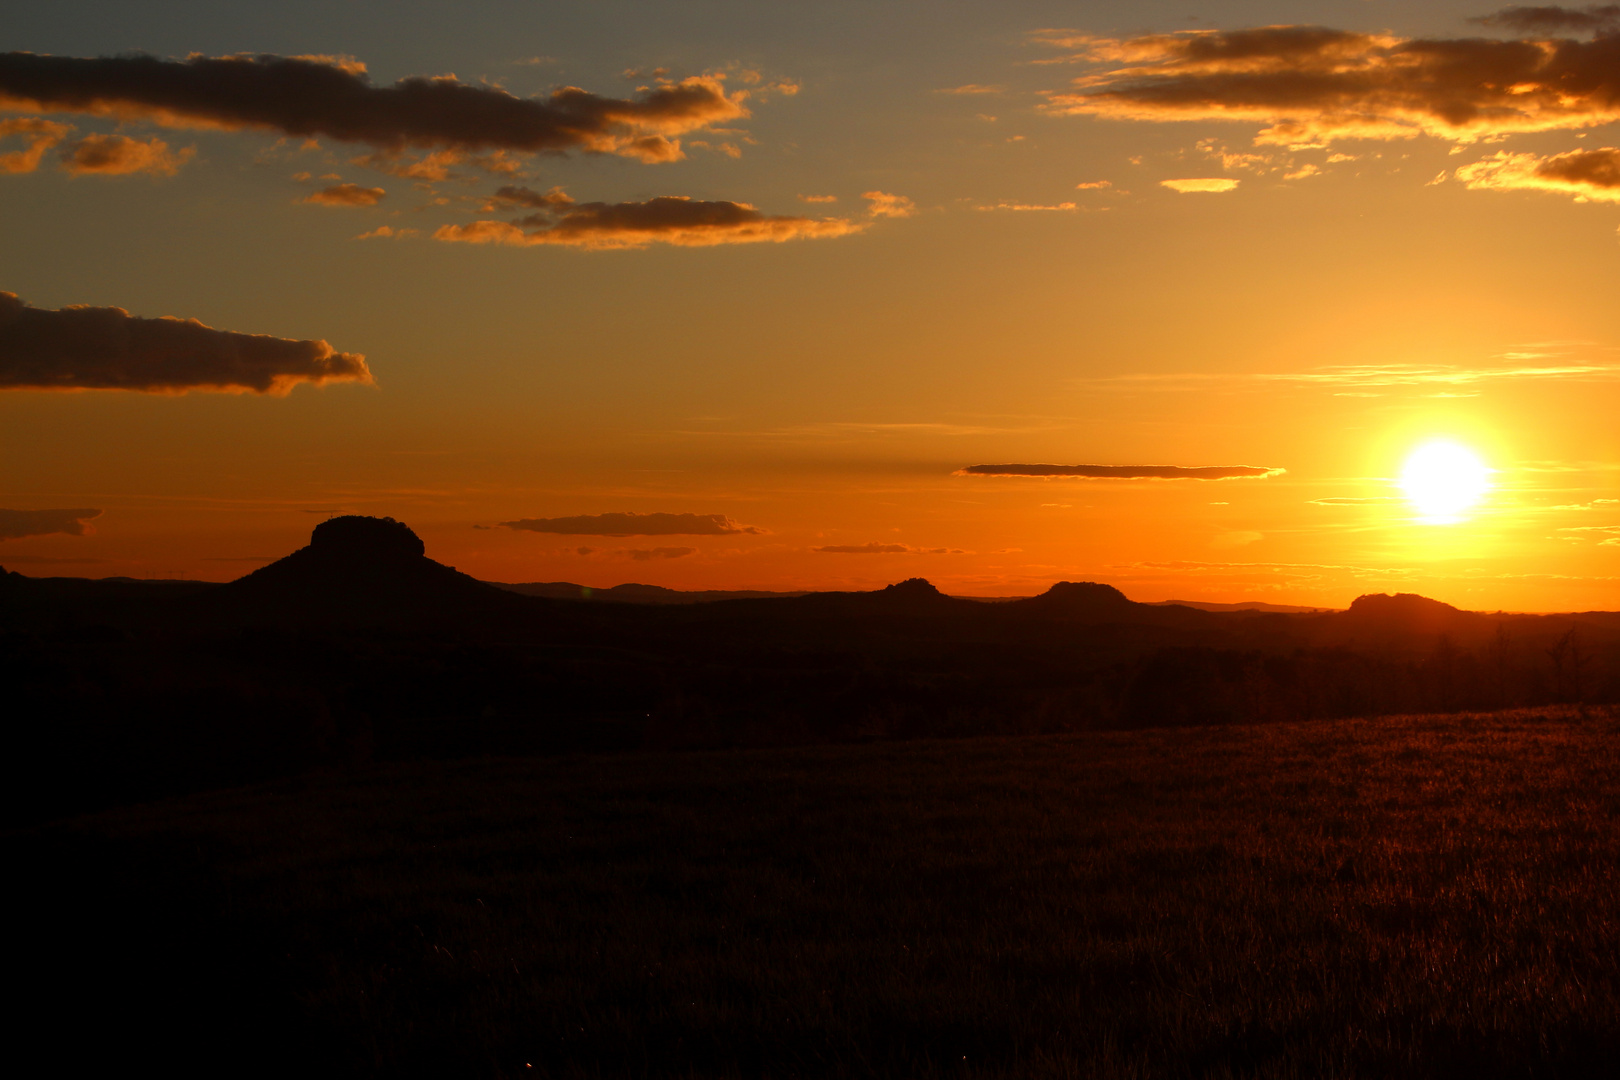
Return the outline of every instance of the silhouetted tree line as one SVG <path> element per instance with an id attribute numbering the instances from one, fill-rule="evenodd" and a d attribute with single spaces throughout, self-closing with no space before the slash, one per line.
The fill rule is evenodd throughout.
<path id="1" fill-rule="evenodd" d="M 474 640 L 372 630 L 339 634 L 259 627 L 212 634 L 89 624 L 0 633 L 0 677 L 7 689 L 6 817 L 12 822 L 318 770 L 400 760 L 725 747 L 756 747 L 866 740 L 1050 733 L 1094 729 L 1289 721 L 1398 712 L 1484 710 L 1552 702 L 1620 702 L 1620 657 L 1587 647 L 1575 629 L 1551 643 L 1518 643 L 1504 631 L 1483 646 L 1461 648 L 1442 637 L 1424 654 L 1318 647 L 1279 651 L 1171 645 L 1120 658 L 1066 645 L 940 641 L 892 646 L 694 644 L 665 652 L 588 643 Z"/>

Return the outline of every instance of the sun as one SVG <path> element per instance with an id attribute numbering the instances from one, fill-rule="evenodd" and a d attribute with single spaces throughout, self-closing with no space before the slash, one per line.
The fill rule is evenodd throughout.
<path id="1" fill-rule="evenodd" d="M 1473 452 L 1458 444 L 1444 440 L 1434 440 L 1421 445 L 1410 454 L 1403 467 L 1401 485 L 1408 499 L 1415 507 L 1423 520 L 1433 523 L 1451 523 L 1457 521 L 1464 512 L 1477 503 L 1489 488 L 1491 472 Z"/>

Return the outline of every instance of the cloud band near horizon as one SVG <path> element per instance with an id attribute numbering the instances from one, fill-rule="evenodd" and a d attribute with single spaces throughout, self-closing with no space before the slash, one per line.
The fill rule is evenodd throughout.
<path id="1" fill-rule="evenodd" d="M 1143 479 L 1165 479 L 1217 480 L 1272 477 L 1284 473 L 1285 469 L 1278 467 L 1241 466 L 1213 466 L 1191 467 L 1160 465 L 1111 466 L 1102 465 L 1016 464 L 982 464 L 966 466 L 955 475 L 1052 478 Z"/>
<path id="2" fill-rule="evenodd" d="M 118 307 L 69 306 L 58 310 L 33 308 L 13 293 L 0 292 L 0 390 L 122 390 L 177 394 L 192 390 L 285 394 L 297 383 L 357 382 L 371 385 L 373 379 L 362 354 L 336 352 L 325 340 L 297 340 L 219 330 L 193 319 L 137 317 Z"/>
<path id="3" fill-rule="evenodd" d="M 562 535 L 584 535 L 617 537 L 679 535 L 763 535 L 764 529 L 739 523 L 722 514 L 666 513 L 661 512 L 645 513 L 626 512 L 553 518 L 520 519 L 496 523 L 501 527 L 515 530 Z"/>
<path id="4" fill-rule="evenodd" d="M 498 88 L 462 83 L 453 76 L 404 78 L 389 87 L 372 86 L 363 64 L 342 57 L 245 55 L 167 60 L 144 54 L 90 58 L 11 52 L 0 54 L 0 108 L 39 113 L 73 113 L 149 121 L 167 126 L 265 130 L 302 138 L 324 137 L 394 152 L 404 148 L 615 153 L 649 162 L 676 160 L 684 156 L 673 136 L 747 116 L 746 90 L 728 94 L 719 76 L 694 76 L 678 81 L 664 80 L 634 99 L 605 98 L 576 87 L 563 87 L 542 98 L 520 98 Z"/>
<path id="5" fill-rule="evenodd" d="M 0 509 L 0 540 L 17 539 L 34 536 L 61 534 L 83 536 L 92 531 L 85 523 L 101 515 L 103 511 L 99 509 L 82 508 L 26 510 Z"/>

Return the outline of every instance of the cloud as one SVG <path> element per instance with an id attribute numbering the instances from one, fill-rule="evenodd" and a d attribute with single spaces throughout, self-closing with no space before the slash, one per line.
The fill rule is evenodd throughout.
<path id="1" fill-rule="evenodd" d="M 300 138 L 324 137 L 396 152 L 405 148 L 613 153 L 646 161 L 677 160 L 683 156 L 674 136 L 747 116 L 746 90 L 728 94 L 719 75 L 695 76 L 676 81 L 663 78 L 633 99 L 608 98 L 566 86 L 543 97 L 521 98 L 495 87 L 462 83 L 453 76 L 405 78 L 388 87 L 372 86 L 363 64 L 343 57 L 244 55 L 167 60 L 140 54 L 82 59 L 11 51 L 0 55 L 0 107 L 44 113 L 63 112 L 146 120 L 169 126 L 265 130 Z"/>
<path id="2" fill-rule="evenodd" d="M 575 204 L 563 194 L 558 202 L 514 223 L 482 220 L 459 226 L 444 225 L 433 234 L 436 240 L 454 242 L 529 245 L 558 244 L 598 250 L 643 248 L 653 243 L 693 247 L 841 236 L 861 231 L 864 225 L 844 219 L 765 215 L 749 204 L 724 201 L 700 201 L 681 196 L 660 196 L 644 202 Z"/>
<path id="3" fill-rule="evenodd" d="M 351 164 L 372 169 L 403 178 L 431 182 L 441 181 L 450 178 L 452 167 L 467 159 L 459 150 L 447 149 L 431 152 L 415 158 L 408 158 L 392 152 L 381 151 L 363 155 L 351 159 Z"/>
<path id="4" fill-rule="evenodd" d="M 1098 190 L 1110 188 L 1113 186 L 1110 180 L 1100 180 L 1098 181 L 1083 182 L 1075 185 L 1076 190 Z"/>
<path id="5" fill-rule="evenodd" d="M 1620 4 L 1590 5 L 1580 10 L 1555 6 L 1517 6 L 1505 8 L 1491 15 L 1471 18 L 1467 21 L 1483 26 L 1498 27 L 1529 34 L 1545 34 L 1563 30 L 1579 32 L 1597 32 L 1620 28 Z"/>
<path id="6" fill-rule="evenodd" d="M 1019 212 L 1040 211 L 1056 211 L 1071 212 L 1076 210 L 1076 204 L 1072 202 L 1045 205 L 1039 204 L 1031 204 L 1006 201 L 991 205 L 982 205 L 974 208 L 981 211 L 993 211 L 1002 210 Z"/>
<path id="7" fill-rule="evenodd" d="M 1620 118 L 1620 35 L 1605 35 L 1592 40 L 1407 39 L 1385 34 L 1362 34 L 1314 26 L 1280 25 L 1232 31 L 1190 31 L 1116 39 L 1050 32 L 1043 36 L 1048 43 L 1080 51 L 1080 59 L 1105 65 L 1104 69 L 1075 80 L 1073 90 L 1051 93 L 1046 108 L 1051 113 L 1146 121 L 1226 120 L 1265 124 L 1255 142 L 1294 146 L 1319 145 L 1340 138 L 1408 138 L 1422 133 L 1463 143 L 1511 133 L 1594 127 Z"/>
<path id="8" fill-rule="evenodd" d="M 861 197 L 871 202 L 867 212 L 874 218 L 886 217 L 903 218 L 911 216 L 916 212 L 914 201 L 907 197 L 875 190 L 863 193 Z"/>
<path id="9" fill-rule="evenodd" d="M 374 206 L 387 195 L 384 188 L 366 188 L 353 183 L 343 183 L 328 187 L 310 194 L 301 201 L 305 203 L 338 207 L 367 207 Z"/>
<path id="10" fill-rule="evenodd" d="M 0 154 L 0 173 L 16 174 L 33 172 L 38 166 L 44 154 L 73 130 L 72 126 L 36 118 L 14 118 L 0 120 L 0 138 L 20 137 L 28 141 L 27 148 Z"/>
<path id="11" fill-rule="evenodd" d="M 1232 191 L 1238 187 L 1240 181 L 1232 178 L 1190 178 L 1161 180 L 1160 184 L 1179 193 L 1220 193 Z"/>
<path id="12" fill-rule="evenodd" d="M 967 554 L 963 551 L 944 548 L 921 548 L 903 544 L 885 544 L 872 542 L 861 545 L 832 545 L 813 548 L 814 552 L 838 554 Z"/>
<path id="13" fill-rule="evenodd" d="M 619 553 L 637 561 L 648 561 L 656 559 L 670 559 L 686 557 L 697 553 L 698 549 L 691 547 L 657 547 L 650 549 L 622 549 Z"/>
<path id="14" fill-rule="evenodd" d="M 518 530 L 553 534 L 625 537 L 631 536 L 764 534 L 764 529 L 740 524 L 721 514 L 667 513 L 640 513 L 628 512 L 553 518 L 521 519 L 497 523 L 502 527 Z"/>
<path id="15" fill-rule="evenodd" d="M 1620 201 L 1620 148 L 1605 147 L 1600 149 L 1581 150 L 1545 157 L 1529 153 L 1499 152 L 1491 157 L 1457 169 L 1454 175 L 1470 189 L 1501 190 L 1540 190 L 1572 195 L 1579 201 Z"/>
<path id="16" fill-rule="evenodd" d="M 1407 500 L 1397 497 L 1330 497 L 1308 500 L 1309 504 L 1329 506 L 1350 505 L 1373 505 L 1395 503 L 1403 503 Z"/>
<path id="17" fill-rule="evenodd" d="M 382 238 L 409 239 L 419 235 L 419 230 L 411 228 L 400 228 L 396 229 L 387 225 L 383 225 L 358 235 L 355 239 L 375 239 Z"/>
<path id="18" fill-rule="evenodd" d="M 1280 383 L 1322 387 L 1339 396 L 1378 396 L 1393 389 L 1407 388 L 1477 393 L 1481 384 L 1511 380 L 1611 381 L 1620 376 L 1620 365 L 1567 363 L 1561 364 L 1468 368 L 1451 365 L 1334 365 L 1303 372 L 1274 372 L 1239 374 L 1178 373 L 1117 375 L 1098 379 L 1095 383 L 1124 384 L 1139 388 L 1187 391 L 1221 384 Z M 1505 359 L 1528 359 L 1547 355 L 1541 353 L 1506 354 Z"/>
<path id="19" fill-rule="evenodd" d="M 838 196 L 834 195 L 805 195 L 801 194 L 796 197 L 801 201 L 812 204 L 826 204 L 838 202 Z"/>
<path id="20" fill-rule="evenodd" d="M 64 149 L 61 154 L 62 168 L 73 175 L 128 175 L 138 173 L 166 176 L 173 176 L 194 154 L 196 149 L 189 147 L 174 154 L 161 139 L 140 140 L 120 135 L 92 134 Z"/>
<path id="21" fill-rule="evenodd" d="M 938 93 L 956 95 L 988 95 L 1005 93 L 1006 87 L 998 85 L 964 84 L 956 87 L 939 89 L 934 92 Z"/>
<path id="22" fill-rule="evenodd" d="M 1177 479 L 1218 480 L 1242 478 L 1261 478 L 1279 475 L 1287 470 L 1277 467 L 1235 466 L 1215 466 L 1189 467 L 1161 465 L 1119 466 L 1097 465 L 1018 464 L 983 464 L 964 467 L 956 475 L 1020 477 L 1139 479 Z"/>
<path id="23" fill-rule="evenodd" d="M 1609 365 L 1574 364 L 1538 366 L 1530 365 L 1496 368 L 1464 368 L 1451 365 L 1346 365 L 1325 367 L 1315 371 L 1298 373 L 1261 373 L 1249 377 L 1258 380 L 1363 388 L 1440 385 L 1452 387 L 1467 387 L 1482 382 L 1511 379 L 1527 379 L 1610 378 L 1620 373 L 1620 367 Z"/>
<path id="24" fill-rule="evenodd" d="M 55 534 L 83 536 L 93 531 L 83 523 L 102 515 L 102 509 L 71 509 L 20 510 L 0 509 L 0 540 Z"/>
<path id="25" fill-rule="evenodd" d="M 318 385 L 335 381 L 373 382 L 363 355 L 337 352 L 324 340 L 295 340 L 217 330 L 194 319 L 136 317 L 117 307 L 70 306 L 59 310 L 32 308 L 12 293 L 0 292 L 0 389 L 120 389 L 173 394 L 195 389 L 283 394 L 302 381 Z"/>

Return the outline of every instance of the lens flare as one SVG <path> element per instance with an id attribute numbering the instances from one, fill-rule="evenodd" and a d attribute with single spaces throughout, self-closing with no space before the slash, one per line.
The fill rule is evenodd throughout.
<path id="1" fill-rule="evenodd" d="M 1490 487 L 1490 471 L 1471 450 L 1452 442 L 1437 440 L 1418 447 L 1406 460 L 1401 477 L 1401 485 L 1408 499 L 1418 511 L 1422 519 L 1431 523 L 1451 523 L 1460 519 L 1464 512 L 1477 503 Z"/>

